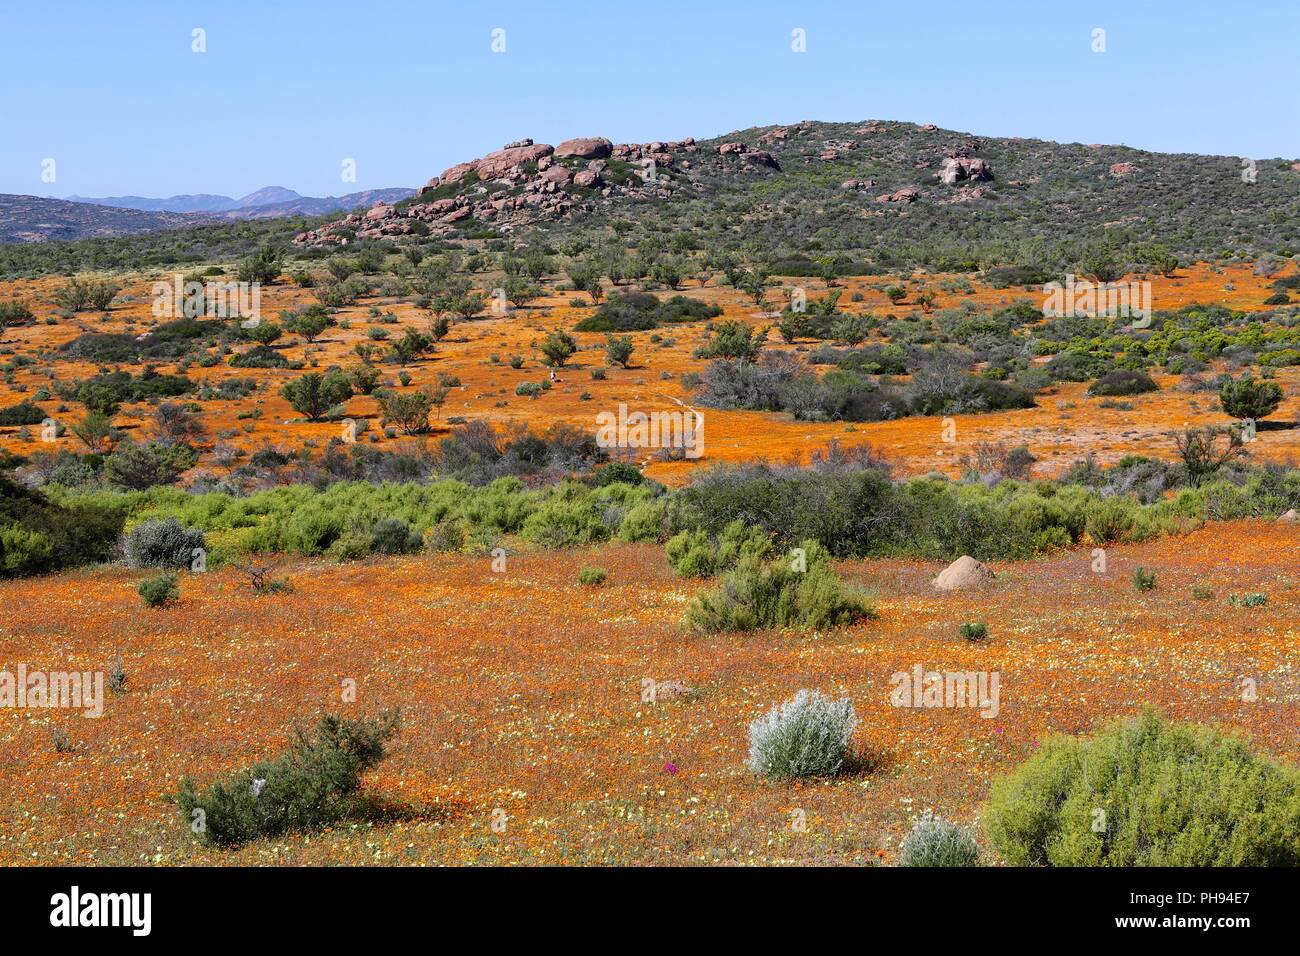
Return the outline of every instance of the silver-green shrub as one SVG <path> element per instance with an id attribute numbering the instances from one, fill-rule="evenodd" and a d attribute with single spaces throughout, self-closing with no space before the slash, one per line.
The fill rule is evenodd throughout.
<path id="1" fill-rule="evenodd" d="M 190 567 L 195 557 L 194 550 L 205 547 L 205 539 L 202 530 L 186 528 L 173 517 L 145 521 L 133 528 L 125 537 L 123 551 L 127 565 L 133 569 L 156 568 L 180 569 Z"/>
<path id="2" fill-rule="evenodd" d="M 804 689 L 797 692 L 793 698 L 753 721 L 749 726 L 750 746 L 749 765 L 754 772 L 776 779 L 831 775 L 840 770 L 849 754 L 852 736 L 857 720 L 851 701 L 846 698 L 835 700 L 819 692 Z"/>
<path id="3" fill-rule="evenodd" d="M 979 862 L 979 850 L 974 838 L 968 830 L 927 810 L 916 823 L 900 846 L 898 865 L 908 867 L 954 867 L 977 866 Z"/>

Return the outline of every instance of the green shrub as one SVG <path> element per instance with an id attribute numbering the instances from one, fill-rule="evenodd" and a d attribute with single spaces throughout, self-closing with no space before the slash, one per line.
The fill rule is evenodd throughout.
<path id="1" fill-rule="evenodd" d="M 987 625 L 983 622 L 967 622 L 960 625 L 960 632 L 962 637 L 969 641 L 976 642 L 984 640 L 987 636 Z"/>
<path id="2" fill-rule="evenodd" d="M 1260 607 L 1268 605 L 1268 597 L 1267 593 L 1256 592 L 1237 595 L 1231 595 L 1228 599 L 1228 603 L 1233 606 L 1240 607 Z"/>
<path id="3" fill-rule="evenodd" d="M 851 702 L 847 698 L 834 700 L 817 691 L 799 690 L 793 698 L 753 721 L 749 727 L 749 767 L 756 773 L 774 779 L 785 779 L 833 775 L 841 769 L 849 755 L 857 719 Z"/>
<path id="4" fill-rule="evenodd" d="M 138 586 L 138 592 L 145 606 L 152 608 L 162 608 L 180 599 L 176 573 L 167 572 L 142 580 Z"/>
<path id="5" fill-rule="evenodd" d="M 1090 739 L 1054 737 L 1015 772 L 995 782 L 985 816 L 986 831 L 997 852 L 1011 865 L 1086 866 L 1294 866 L 1300 864 L 1300 772 L 1253 754 L 1242 742 L 1207 728 L 1168 723 L 1149 710 L 1138 717 L 1109 726 Z"/>
<path id="6" fill-rule="evenodd" d="M 583 585 L 596 586 L 603 584 L 607 578 L 607 573 L 605 569 L 591 566 L 585 566 L 580 569 L 578 577 L 579 584 Z"/>
<path id="7" fill-rule="evenodd" d="M 797 627 L 823 629 L 849 625 L 861 619 L 874 616 L 874 612 L 864 600 L 843 585 L 830 568 L 827 553 L 816 541 L 802 542 L 803 556 L 784 556 L 768 561 L 753 553 L 741 555 L 734 569 L 726 574 L 715 589 L 698 595 L 687 608 L 685 623 L 690 629 L 711 632 Z"/>
<path id="8" fill-rule="evenodd" d="M 739 519 L 728 524 L 718 536 L 714 537 L 703 531 L 684 531 L 669 539 L 665 547 L 666 557 L 676 573 L 683 577 L 708 577 L 732 567 L 741 556 L 747 554 L 765 558 L 771 551 L 770 540 L 760 529 L 748 527 Z"/>
<path id="9" fill-rule="evenodd" d="M 352 383 L 340 369 L 331 368 L 324 375 L 312 372 L 282 384 L 280 393 L 289 403 L 294 410 L 304 415 L 311 421 L 318 421 L 332 408 L 347 400 L 352 394 Z"/>
<path id="10" fill-rule="evenodd" d="M 291 832 L 305 832 L 371 813 L 376 805 L 359 794 L 362 775 L 386 757 L 386 742 L 397 732 L 398 716 L 395 711 L 376 718 L 350 719 L 327 713 L 310 732 L 296 728 L 290 748 L 279 757 L 258 763 L 226 781 L 218 781 L 200 793 L 189 778 L 184 778 L 174 800 L 182 812 L 184 824 L 207 844 L 222 847 L 234 847 L 256 838 Z"/>
<path id="11" fill-rule="evenodd" d="M 106 482 L 134 491 L 144 490 L 154 486 L 174 483 L 184 471 L 193 466 L 197 460 L 197 453 L 190 446 L 180 443 L 149 442 L 142 444 L 128 442 L 121 445 L 104 460 L 103 477 Z"/>
<path id="12" fill-rule="evenodd" d="M 281 353 L 265 345 L 259 345 L 246 352 L 232 356 L 229 363 L 232 367 L 241 368 L 283 368 L 288 366 L 289 362 Z"/>
<path id="13" fill-rule="evenodd" d="M 1154 589 L 1156 585 L 1156 573 L 1149 569 L 1140 566 L 1134 571 L 1132 580 L 1135 590 L 1139 592 L 1146 592 Z"/>
<path id="14" fill-rule="evenodd" d="M 906 867 L 958 867 L 977 866 L 979 862 L 979 852 L 977 844 L 968 830 L 933 814 L 929 809 L 918 820 L 900 845 L 898 865 Z"/>

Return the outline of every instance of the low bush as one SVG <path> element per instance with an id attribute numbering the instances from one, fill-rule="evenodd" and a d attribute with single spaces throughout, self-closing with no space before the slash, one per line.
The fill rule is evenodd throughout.
<path id="1" fill-rule="evenodd" d="M 1300 772 L 1252 753 L 1244 743 L 1210 729 L 1167 722 L 1150 710 L 1135 718 L 1111 725 L 1090 738 L 1049 738 L 1021 768 L 994 783 L 984 823 L 994 848 L 1010 865 L 1085 866 L 1300 866 Z"/>
<path id="2" fill-rule="evenodd" d="M 179 599 L 179 592 L 177 576 L 174 572 L 167 572 L 142 580 L 138 586 L 138 592 L 145 606 L 151 608 L 163 608 L 173 603 Z"/>
<path id="3" fill-rule="evenodd" d="M 857 720 L 852 703 L 847 698 L 835 700 L 817 691 L 799 690 L 793 698 L 753 721 L 749 727 L 749 766 L 755 773 L 774 779 L 786 779 L 833 775 L 841 770 L 850 755 L 853 735 Z"/>
<path id="4" fill-rule="evenodd" d="M 898 865 L 906 867 L 958 867 L 977 866 L 979 862 L 979 852 L 977 844 L 968 830 L 940 817 L 927 810 L 917 821 L 902 842 L 899 849 Z"/>
<path id="5" fill-rule="evenodd" d="M 0 426 L 27 426 L 41 424 L 47 416 L 45 412 L 37 405 L 29 401 L 23 401 L 14 405 L 0 409 Z"/>
<path id="6" fill-rule="evenodd" d="M 770 538 L 759 529 L 747 527 L 743 521 L 737 520 L 727 525 L 719 535 L 713 536 L 702 530 L 681 532 L 669 539 L 665 546 L 666 557 L 676 573 L 684 577 L 708 577 L 734 566 L 742 555 L 765 557 L 771 552 Z"/>
<path id="7" fill-rule="evenodd" d="M 1089 388 L 1089 394 L 1096 396 L 1123 396 L 1141 394 L 1158 390 L 1158 386 L 1150 376 L 1143 372 L 1130 369 L 1116 369 L 1096 380 Z"/>
<path id="8" fill-rule="evenodd" d="M 844 586 L 831 569 L 825 548 L 809 539 L 800 545 L 802 552 L 765 561 L 757 554 L 742 554 L 734 569 L 725 575 L 716 588 L 695 597 L 686 610 L 685 623 L 691 629 L 707 632 L 744 631 L 765 628 L 797 627 L 823 629 L 849 625 L 861 619 L 874 616 L 873 610 L 860 596 Z"/>
<path id="9" fill-rule="evenodd" d="M 183 779 L 174 800 L 183 815 L 184 824 L 205 843 L 220 847 L 234 847 L 260 837 L 274 836 L 288 832 L 306 832 L 374 812 L 376 804 L 359 794 L 362 775 L 385 759 L 387 742 L 398 730 L 398 713 L 390 712 L 375 718 L 351 719 L 327 713 L 310 732 L 297 728 L 289 749 L 280 756 L 254 765 L 225 781 L 217 781 L 200 793 L 189 778 Z"/>
<path id="10" fill-rule="evenodd" d="M 605 569 L 597 567 L 585 566 L 580 569 L 578 576 L 579 584 L 587 586 L 597 586 L 603 584 L 607 578 L 607 573 Z"/>

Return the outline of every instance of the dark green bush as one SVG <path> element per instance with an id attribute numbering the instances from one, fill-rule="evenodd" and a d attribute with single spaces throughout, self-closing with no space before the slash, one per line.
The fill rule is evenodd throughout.
<path id="1" fill-rule="evenodd" d="M 1119 396 L 1140 394 L 1158 390 L 1158 386 L 1150 376 L 1143 372 L 1130 369 L 1117 369 L 1101 377 L 1090 386 L 1089 394 L 1100 396 Z"/>
<path id="2" fill-rule="evenodd" d="M 220 847 L 233 847 L 257 838 L 292 832 L 306 832 L 371 813 L 377 806 L 359 794 L 362 775 L 386 757 L 385 743 L 398 731 L 398 713 L 390 712 L 375 718 L 351 719 L 327 713 L 310 732 L 296 727 L 289 750 L 274 759 L 263 761 L 225 781 L 218 781 L 200 793 L 189 778 L 183 779 L 174 800 L 182 812 L 184 824 L 205 843 Z"/>
<path id="3" fill-rule="evenodd" d="M 179 592 L 177 574 L 170 572 L 166 572 L 143 580 L 138 584 L 138 592 L 145 606 L 152 608 L 163 608 L 173 603 L 179 599 Z"/>
<path id="4" fill-rule="evenodd" d="M 44 495 L 0 475 L 0 577 L 14 577 L 47 573 L 83 564 L 108 560 L 121 530 L 124 517 L 119 510 L 91 504 L 80 504 L 66 507 L 49 501 Z"/>
<path id="5" fill-rule="evenodd" d="M 39 406 L 29 401 L 24 401 L 0 410 L 0 426 L 25 426 L 41 424 L 45 419 L 47 415 Z"/>
<path id="6" fill-rule="evenodd" d="M 1258 419 L 1263 418 L 1275 411 L 1282 401 L 1283 395 L 1282 388 L 1275 382 L 1264 380 L 1257 380 L 1247 374 L 1236 380 L 1229 380 L 1222 385 L 1219 394 L 1220 403 L 1225 413 L 1234 418 L 1241 419 Z"/>

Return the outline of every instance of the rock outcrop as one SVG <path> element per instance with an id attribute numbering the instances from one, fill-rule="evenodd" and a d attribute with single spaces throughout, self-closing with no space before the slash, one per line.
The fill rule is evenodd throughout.
<path id="1" fill-rule="evenodd" d="M 937 175 L 940 181 L 947 185 L 953 185 L 965 181 L 985 181 L 993 179 L 993 172 L 988 163 L 982 159 L 959 156 L 947 158 Z"/>
<path id="2" fill-rule="evenodd" d="M 694 139 L 617 145 L 602 137 L 568 139 L 555 147 L 520 138 L 482 157 L 453 165 L 428 182 L 421 193 L 399 206 L 383 203 L 295 236 L 298 245 L 345 245 L 351 236 L 368 239 L 450 234 L 454 225 L 472 219 L 492 222 L 494 228 L 505 233 L 524 225 L 561 219 L 580 208 L 590 210 L 609 204 L 616 194 L 647 198 L 669 198 L 684 185 L 677 177 L 653 175 L 656 169 L 687 169 L 698 150 Z M 778 167 L 769 153 L 739 145 L 745 168 L 760 166 Z M 610 180 L 607 172 L 610 162 L 634 165 L 633 175 Z"/>

